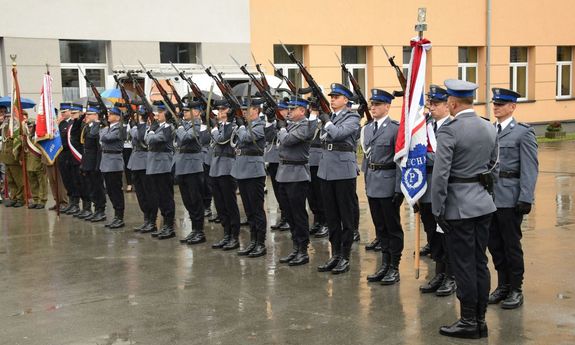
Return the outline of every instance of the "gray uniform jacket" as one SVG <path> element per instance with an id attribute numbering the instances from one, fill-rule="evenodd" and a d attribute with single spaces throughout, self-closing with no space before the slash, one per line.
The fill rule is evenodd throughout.
<path id="1" fill-rule="evenodd" d="M 426 191 L 423 196 L 419 200 L 419 202 L 424 203 L 431 203 L 431 185 L 432 177 L 433 173 L 432 172 L 434 164 L 435 156 L 435 152 L 427 152 L 426 156 L 427 158 L 426 162 L 427 174 L 427 187 Z M 442 126 L 446 124 L 451 120 L 451 116 L 448 116 L 442 124 Z M 433 124 L 434 120 L 430 117 L 429 123 Z"/>
<path id="2" fill-rule="evenodd" d="M 434 168 L 431 187 L 432 191 L 432 213 L 436 216 L 443 216 L 448 220 L 455 220 L 473 218 L 494 212 L 496 208 L 492 198 L 480 182 L 464 183 L 448 183 L 449 177 L 474 178 L 487 171 L 496 162 L 498 150 L 496 132 L 491 124 L 478 116 L 475 112 L 466 112 L 459 114 L 448 123 L 441 126 L 437 133 L 437 148 L 435 156 Z"/>
<path id="3" fill-rule="evenodd" d="M 332 124 L 322 128 L 321 133 L 321 138 L 324 145 L 342 145 L 352 149 L 349 151 L 340 151 L 333 149 L 323 148 L 318 170 L 318 177 L 325 180 L 339 180 L 356 178 L 359 172 L 355 152 L 357 141 L 357 132 L 360 126 L 360 117 L 358 113 L 345 108 L 332 120 Z"/>
<path id="4" fill-rule="evenodd" d="M 270 125 L 266 123 L 266 127 L 264 129 L 265 136 L 266 142 L 266 146 L 264 154 L 264 161 L 270 163 L 279 163 L 280 158 L 279 156 L 277 144 L 277 135 L 278 131 L 276 126 L 274 121 L 274 124 Z"/>
<path id="5" fill-rule="evenodd" d="M 147 152 L 147 146 L 144 139 L 147 127 L 145 123 L 140 123 L 135 126 L 131 127 L 130 133 L 132 144 L 133 149 L 128 162 L 128 169 L 135 171 L 142 170 L 146 170 Z"/>
<path id="6" fill-rule="evenodd" d="M 205 125 L 201 125 L 200 130 L 200 142 L 202 146 L 203 162 L 203 164 L 205 164 L 209 166 L 211 163 L 213 152 L 212 137 L 210 132 Z"/>
<path id="7" fill-rule="evenodd" d="M 264 121 L 259 118 L 251 122 L 251 131 L 248 127 L 248 125 L 237 128 L 235 133 L 236 137 L 236 158 L 230 174 L 236 179 L 246 179 L 266 176 L 265 167 L 263 156 L 265 146 Z M 258 156 L 254 154 L 259 153 Z"/>
<path id="8" fill-rule="evenodd" d="M 209 177 L 217 177 L 231 175 L 231 171 L 235 160 L 235 149 L 231 146 L 230 139 L 234 130 L 234 123 L 224 123 L 226 124 L 221 124 L 216 128 L 212 129 L 212 136 L 214 143 L 213 156 L 210 166 Z"/>
<path id="9" fill-rule="evenodd" d="M 399 127 L 399 124 L 387 117 L 374 134 L 375 120 L 365 126 L 363 138 L 364 142 L 363 144 L 367 152 L 364 158 L 365 166 L 365 175 L 366 195 L 371 198 L 390 198 L 396 193 L 401 193 L 401 170 L 394 161 L 395 149 L 395 144 Z"/>
<path id="10" fill-rule="evenodd" d="M 321 144 L 319 123 L 320 121 L 316 118 L 312 119 L 314 120 L 310 120 L 310 125 L 312 129 L 313 135 L 311 143 L 309 161 L 309 165 L 312 166 L 318 167 L 321 158 L 322 152 Z"/>
<path id="11" fill-rule="evenodd" d="M 104 173 L 107 172 L 113 172 L 124 171 L 123 148 L 126 135 L 125 130 L 120 122 L 111 127 L 106 127 L 99 130 L 100 139 L 102 154 L 100 164 L 100 171 Z"/>
<path id="12" fill-rule="evenodd" d="M 173 143 L 173 127 L 167 123 L 163 123 L 154 131 L 148 131 L 145 136 L 145 140 L 148 147 L 146 174 L 148 175 L 166 173 L 171 172 L 173 155 L 174 150 Z"/>
<path id="13" fill-rule="evenodd" d="M 517 123 L 514 118 L 498 136 L 500 153 L 499 160 L 499 165 L 500 175 L 494 186 L 494 197 L 496 208 L 510 208 L 515 207 L 518 201 L 532 204 L 534 200 L 534 191 L 538 174 L 538 162 L 537 153 L 538 147 L 534 130 L 528 125 L 521 123 Z M 510 173 L 519 173 L 519 178 L 515 177 L 503 177 Z"/>
<path id="14" fill-rule="evenodd" d="M 200 133 L 201 121 L 197 119 L 192 125 L 192 121 L 182 121 L 182 124 L 176 129 L 176 142 L 178 149 L 174 157 L 175 171 L 176 176 L 203 172 L 203 158 L 202 148 L 200 140 Z"/>
<path id="15" fill-rule="evenodd" d="M 285 129 L 280 130 L 277 135 L 277 139 L 280 144 L 278 151 L 279 151 L 280 162 L 278 168 L 276 176 L 276 180 L 281 183 L 294 182 L 311 181 L 311 175 L 308 161 L 309 157 L 310 144 L 314 133 L 315 127 L 310 121 L 305 118 L 298 122 L 290 122 Z"/>

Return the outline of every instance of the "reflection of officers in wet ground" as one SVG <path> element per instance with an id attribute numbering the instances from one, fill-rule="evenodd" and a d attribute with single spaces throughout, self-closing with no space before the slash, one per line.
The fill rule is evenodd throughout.
<path id="1" fill-rule="evenodd" d="M 524 215 L 530 213 L 532 204 L 534 200 L 534 191 L 538 173 L 537 143 L 534 131 L 530 126 L 516 121 L 513 116 L 519 94 L 513 91 L 499 88 L 493 88 L 493 112 L 496 119 L 495 125 L 499 144 L 499 177 L 494 184 L 494 199 L 497 210 L 494 214 L 491 225 L 488 248 L 492 256 L 498 279 L 498 286 L 489 297 L 489 304 L 496 304 L 500 302 L 503 309 L 514 309 L 523 304 L 523 297 L 522 288 L 524 269 L 523 253 L 520 241 L 522 237 L 521 226 Z"/>

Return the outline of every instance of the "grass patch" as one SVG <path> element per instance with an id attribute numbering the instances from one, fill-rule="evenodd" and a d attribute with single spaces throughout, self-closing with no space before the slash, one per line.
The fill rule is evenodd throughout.
<path id="1" fill-rule="evenodd" d="M 575 133 L 569 133 L 563 138 L 556 139 L 546 138 L 543 136 L 538 136 L 537 138 L 537 142 L 540 143 L 557 142 L 564 141 L 568 141 L 575 140 Z"/>

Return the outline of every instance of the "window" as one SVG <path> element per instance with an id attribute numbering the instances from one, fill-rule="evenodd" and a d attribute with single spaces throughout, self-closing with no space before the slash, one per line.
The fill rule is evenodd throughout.
<path id="1" fill-rule="evenodd" d="M 82 72 L 94 84 L 99 91 L 103 91 L 105 88 L 106 70 L 107 66 L 106 61 L 106 41 L 82 40 L 59 40 L 60 50 L 61 72 L 63 101 L 72 102 L 77 100 L 82 97 L 93 96 L 91 89 L 84 78 Z"/>
<path id="2" fill-rule="evenodd" d="M 528 97 L 528 47 L 510 47 L 510 88 L 521 95 L 520 100 L 526 100 Z"/>
<path id="3" fill-rule="evenodd" d="M 409 65 L 411 58 L 411 54 L 412 48 L 409 46 L 404 46 L 402 51 L 403 61 L 402 70 L 403 68 L 403 73 L 406 79 L 408 79 L 408 73 Z"/>
<path id="4" fill-rule="evenodd" d="M 478 77 L 478 51 L 477 47 L 459 47 L 458 52 L 458 77 L 459 79 L 475 83 L 477 83 Z"/>
<path id="5" fill-rule="evenodd" d="M 572 94 L 572 47 L 568 46 L 558 46 L 557 49 L 556 76 L 556 98 L 570 98 Z"/>
<path id="6" fill-rule="evenodd" d="M 301 87 L 302 85 L 302 78 L 301 73 L 298 68 L 296 64 L 292 63 L 288 55 L 283 48 L 282 45 L 274 45 L 274 64 L 277 68 L 282 70 L 282 73 L 290 79 L 296 86 Z M 303 46 L 299 45 L 286 45 L 287 50 L 294 53 L 297 60 L 303 63 Z"/>
<path id="7" fill-rule="evenodd" d="M 343 63 L 345 63 L 347 68 L 357 81 L 364 94 L 367 86 L 366 81 L 366 47 L 348 46 L 342 46 L 341 51 L 341 58 Z M 342 70 L 342 78 L 343 84 L 351 90 L 354 89 L 353 88 L 347 74 L 343 74 Z"/>
<path id="8" fill-rule="evenodd" d="M 198 45 L 197 43 L 164 42 L 160 42 L 160 62 L 166 64 L 170 62 L 182 64 L 193 64 L 197 63 L 197 59 Z"/>

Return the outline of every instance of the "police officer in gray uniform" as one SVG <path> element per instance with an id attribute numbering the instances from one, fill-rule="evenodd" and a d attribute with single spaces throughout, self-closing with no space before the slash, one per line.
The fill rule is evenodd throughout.
<path id="1" fill-rule="evenodd" d="M 309 125 L 313 128 L 313 135 L 309 155 L 309 161 L 311 176 L 311 180 L 307 198 L 310 209 L 314 216 L 314 221 L 312 226 L 310 229 L 310 234 L 313 234 L 315 238 L 322 238 L 329 235 L 321 193 L 321 179 L 318 178 L 317 174 L 322 153 L 322 143 L 320 137 L 321 131 L 320 122 L 317 118 L 319 111 L 314 105 L 310 105 Z"/>
<path id="2" fill-rule="evenodd" d="M 291 228 L 293 251 L 288 255 L 280 259 L 280 263 L 287 263 L 291 266 L 303 265 L 309 262 L 309 258 L 307 250 L 309 242 L 309 229 L 308 216 L 305 203 L 311 177 L 308 160 L 311 140 L 314 134 L 315 126 L 312 126 L 306 116 L 307 101 L 301 98 L 293 96 L 287 104 L 290 108 L 288 117 L 290 121 L 288 125 L 284 119 L 277 119 L 279 150 L 280 162 L 276 177 L 279 184 L 279 195 L 282 201 L 284 213 Z"/>
<path id="3" fill-rule="evenodd" d="M 146 233 L 156 231 L 156 220 L 157 208 L 153 210 L 152 201 L 154 197 L 151 194 L 150 189 L 151 181 L 146 173 L 148 147 L 144 139 L 147 128 L 146 122 L 150 114 L 146 114 L 146 110 L 143 106 L 138 110 L 137 119 L 137 124 L 130 129 L 130 135 L 132 143 L 132 151 L 128 163 L 128 168 L 131 172 L 132 178 L 134 185 L 138 204 L 144 216 L 144 223 L 133 229 L 135 232 Z"/>
<path id="4" fill-rule="evenodd" d="M 322 180 L 322 194 L 329 232 L 329 238 L 331 246 L 331 258 L 324 264 L 317 267 L 319 272 L 332 272 L 332 274 L 340 274 L 348 271 L 351 248 L 353 241 L 353 231 L 355 227 L 355 205 L 356 181 L 359 171 L 357 164 L 355 151 L 357 144 L 356 137 L 360 124 L 360 115 L 348 108 L 347 104 L 353 96 L 352 92 L 343 85 L 335 83 L 331 85 L 330 101 L 333 114 L 320 113 L 319 118 L 323 125 L 321 136 L 323 149 L 317 176 Z"/>
<path id="5" fill-rule="evenodd" d="M 201 120 L 201 114 L 202 110 L 200 102 L 192 101 L 184 106 L 183 111 L 183 119 L 176 131 L 176 138 L 177 150 L 174 158 L 175 170 L 175 174 L 179 187 L 183 203 L 190 216 L 192 227 L 192 231 L 184 238 L 180 240 L 181 243 L 194 244 L 202 243 L 206 241 L 204 233 L 204 217 L 203 192 L 204 185 L 202 145 L 200 140 Z"/>
<path id="6" fill-rule="evenodd" d="M 371 104 L 370 111 L 374 120 L 365 126 L 362 147 L 366 150 L 363 164 L 366 189 L 371 215 L 380 244 L 382 255 L 382 265 L 374 274 L 366 276 L 369 282 L 380 282 L 384 285 L 392 285 L 400 281 L 399 265 L 404 244 L 404 236 L 400 218 L 400 207 L 403 201 L 403 195 L 400 188 L 401 180 L 401 171 L 394 161 L 395 149 L 395 144 L 400 123 L 391 119 L 388 114 L 392 101 L 395 97 L 391 94 L 381 89 L 372 89 L 370 98 Z"/>
<path id="7" fill-rule="evenodd" d="M 217 213 L 220 218 L 224 231 L 224 235 L 222 239 L 211 246 L 215 249 L 222 249 L 226 251 L 239 248 L 240 215 L 237 203 L 236 188 L 236 183 L 234 179 L 231 175 L 231 171 L 235 161 L 235 151 L 231 144 L 231 138 L 235 128 L 233 115 L 230 111 L 230 105 L 224 100 L 214 102 L 214 105 L 218 112 L 217 122 L 213 121 L 211 134 L 214 142 L 214 151 L 210 167 L 210 176 L 212 179 L 212 190 Z"/>
<path id="8" fill-rule="evenodd" d="M 250 228 L 250 243 L 237 253 L 241 256 L 259 257 L 268 253 L 265 246 L 266 232 L 266 216 L 264 206 L 265 166 L 263 155 L 265 147 L 264 121 L 259 116 L 262 99 L 252 99 L 250 104 L 247 104 L 249 100 L 244 100 L 244 116 L 235 118 L 238 127 L 235 131 L 235 139 L 231 139 L 236 145 L 236 159 L 232 168 L 231 175 L 236 179 Z"/>
<path id="9" fill-rule="evenodd" d="M 270 177 L 272 184 L 274 195 L 278 203 L 280 210 L 280 221 L 269 227 L 273 230 L 278 230 L 283 231 L 290 230 L 290 226 L 286 218 L 283 210 L 282 201 L 279 195 L 279 184 L 276 179 L 276 176 L 280 162 L 280 159 L 277 144 L 277 137 L 278 129 L 276 125 L 276 119 L 275 108 L 269 107 L 264 110 L 267 122 L 264 129 L 266 140 L 266 146 L 264 154 L 264 160 L 267 164 L 267 171 Z M 277 107 L 279 111 L 285 114 L 282 116 L 287 116 L 287 104 L 284 102 L 278 102 Z"/>
<path id="10" fill-rule="evenodd" d="M 125 129 L 120 122 L 122 111 L 115 106 L 108 110 L 108 120 L 109 126 L 99 130 L 102 155 L 100 165 L 100 170 L 103 174 L 104 179 L 108 196 L 113 206 L 115 215 L 113 220 L 104 226 L 113 229 L 124 227 L 124 210 L 125 206 L 122 188 L 122 175 L 124 170 L 123 151 L 123 144 L 126 137 Z"/>
<path id="11" fill-rule="evenodd" d="M 498 277 L 498 285 L 494 292 L 489 296 L 489 304 L 496 304 L 502 301 L 501 307 L 505 309 L 514 309 L 523 304 L 522 286 L 524 271 L 524 262 L 521 241 L 522 236 L 521 225 L 524 215 L 529 214 L 534 200 L 534 191 L 538 174 L 537 142 L 533 128 L 526 124 L 516 122 L 513 116 L 516 106 L 517 99 L 521 95 L 511 90 L 493 87 L 493 111 L 497 120 L 495 126 L 497 130 L 500 150 L 499 163 L 499 177 L 494 185 L 494 199 L 497 210 L 494 214 L 490 228 L 489 248 Z"/>
<path id="12" fill-rule="evenodd" d="M 100 123 L 98 119 L 99 108 L 89 105 L 86 111 L 86 125 L 83 129 L 81 141 L 83 141 L 84 147 L 84 152 L 82 158 L 81 169 L 84 171 L 88 187 L 89 198 L 94 204 L 94 213 L 85 217 L 84 220 L 92 222 L 100 222 L 106 219 L 105 211 L 106 203 L 106 192 L 104 188 L 104 182 L 100 166 L 102 153 L 100 143 Z"/>
<path id="13" fill-rule="evenodd" d="M 444 82 L 448 93 L 448 106 L 454 118 L 450 123 L 441 126 L 437 133 L 437 146 L 432 181 L 432 211 L 438 223 L 446 233 L 449 257 L 457 285 L 457 294 L 461 308 L 461 318 L 450 326 L 440 327 L 440 334 L 451 337 L 474 338 L 487 337 L 488 332 L 485 317 L 489 293 L 490 276 L 487 264 L 486 248 L 489 236 L 489 226 L 492 214 L 497 209 L 489 192 L 489 181 L 488 174 L 495 171 L 498 152 L 496 133 L 491 124 L 478 116 L 473 109 L 473 97 L 477 84 L 464 81 L 451 79 Z"/>
<path id="14" fill-rule="evenodd" d="M 157 114 L 157 122 L 152 123 L 145 135 L 145 140 L 148 148 L 146 174 L 149 178 L 150 184 L 149 188 L 152 198 L 152 209 L 159 208 L 163 219 L 163 225 L 158 231 L 151 233 L 152 237 L 156 237 L 161 240 L 175 237 L 174 221 L 175 219 L 175 208 L 172 170 L 174 150 L 173 144 L 174 132 L 172 125 L 166 122 L 166 106 L 161 102 L 154 102 L 155 110 Z"/>
<path id="15" fill-rule="evenodd" d="M 422 293 L 434 293 L 438 296 L 447 296 L 453 294 L 456 289 L 456 285 L 448 258 L 446 239 L 444 233 L 437 231 L 437 224 L 432 212 L 431 197 L 431 185 L 435 153 L 434 151 L 428 151 L 426 164 L 427 176 L 427 189 L 424 195 L 419 199 L 418 207 L 427 238 L 431 258 L 435 261 L 435 274 L 430 281 L 423 285 L 419 288 Z M 430 114 L 427 120 L 428 132 L 431 127 L 434 135 L 441 126 L 448 123 L 451 119 L 447 102 L 448 95 L 446 90 L 436 85 L 431 85 L 428 95 L 428 103 Z M 436 140 L 432 145 L 433 149 L 436 150 Z"/>

